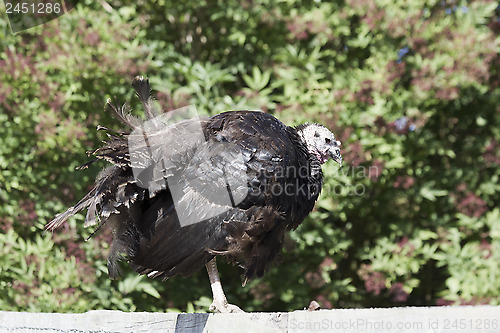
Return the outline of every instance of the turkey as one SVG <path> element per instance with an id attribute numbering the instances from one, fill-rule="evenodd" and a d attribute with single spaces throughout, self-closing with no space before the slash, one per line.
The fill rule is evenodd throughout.
<path id="1" fill-rule="evenodd" d="M 149 80 L 137 76 L 132 84 L 145 109 L 145 120 L 131 116 L 127 107 L 108 100 L 107 105 L 128 129 L 115 131 L 98 125 L 98 129 L 105 130 L 108 138 L 102 147 L 90 152 L 96 158 L 80 167 L 87 167 L 97 160 L 103 159 L 113 164 L 100 172 L 94 186 L 84 198 L 48 223 L 45 229 L 53 231 L 75 214 L 86 208 L 85 226 L 97 225 L 94 233 L 106 226 L 111 227 L 114 235 L 108 258 L 108 270 L 111 279 L 120 275 L 118 261 L 125 260 L 138 273 L 153 278 L 167 279 L 177 275 L 188 277 L 205 266 L 208 272 L 213 294 L 213 302 L 209 310 L 220 312 L 241 312 L 237 306 L 228 303 L 222 289 L 216 264 L 216 256 L 222 256 L 244 268 L 243 285 L 250 279 L 263 276 L 283 246 L 285 232 L 297 228 L 313 208 L 322 187 L 322 164 L 331 159 L 341 164 L 340 143 L 326 127 L 313 123 L 302 124 L 294 128 L 287 126 L 271 115 L 257 111 L 229 111 L 207 118 L 168 119 L 156 111 L 150 98 Z"/>

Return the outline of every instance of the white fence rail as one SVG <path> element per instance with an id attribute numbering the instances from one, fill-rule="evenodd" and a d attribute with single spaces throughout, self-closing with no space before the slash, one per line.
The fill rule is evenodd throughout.
<path id="1" fill-rule="evenodd" d="M 19 333 L 29 332 L 50 333 L 54 332 L 61 333 L 108 333 L 129 332 L 133 333 L 150 332 L 175 333 L 194 332 L 343 332 L 489 332 L 500 332 L 500 306 L 453 306 L 451 307 L 423 307 L 325 310 L 313 311 L 297 311 L 286 313 L 205 314 L 201 313 L 186 314 L 162 313 L 129 313 L 117 311 L 100 310 L 77 314 L 12 312 L 0 311 L 0 333 L 8 332 Z"/>

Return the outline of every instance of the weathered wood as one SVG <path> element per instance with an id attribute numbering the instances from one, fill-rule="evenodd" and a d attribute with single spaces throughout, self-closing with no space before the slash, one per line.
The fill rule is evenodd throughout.
<path id="1" fill-rule="evenodd" d="M 454 307 L 421 307 L 362 309 L 344 309 L 309 311 L 296 311 L 288 313 L 254 313 L 210 314 L 196 313 L 192 314 L 156 313 L 129 313 L 117 311 L 102 310 L 76 314 L 9 312 L 0 311 L 0 333 L 9 332 L 22 333 L 27 332 L 56 333 L 80 333 L 151 332 L 174 333 L 197 332 L 338 332 L 500 332 L 500 306 L 456 306 Z"/>

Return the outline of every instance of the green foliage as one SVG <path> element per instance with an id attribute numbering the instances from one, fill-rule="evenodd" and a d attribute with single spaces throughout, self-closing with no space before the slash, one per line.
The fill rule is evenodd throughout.
<path id="1" fill-rule="evenodd" d="M 231 109 L 259 109 L 273 114 L 289 125 L 315 120 L 331 128 L 343 143 L 344 167 L 324 164 L 325 184 L 315 210 L 299 228 L 292 232 L 282 258 L 265 277 L 241 287 L 240 268 L 221 264 L 222 281 L 229 300 L 250 311 L 291 310 L 306 307 L 313 298 L 324 307 L 350 307 L 498 303 L 500 236 L 500 154 L 499 10 L 495 1 L 387 1 L 383 0 L 309 1 L 182 1 L 155 0 L 146 2 L 108 1 L 109 7 L 90 0 L 50 23 L 12 36 L 4 14 L 0 19 L 0 228 L 0 310 L 79 312 L 102 308 L 129 311 L 208 311 L 211 294 L 205 271 L 188 279 L 174 278 L 164 282 L 138 276 L 125 266 L 121 279 L 112 282 L 107 276 L 106 255 L 112 235 L 106 230 L 86 242 L 91 231 L 84 229 L 81 214 L 54 235 L 43 233 L 43 224 L 83 196 L 100 167 L 75 172 L 75 167 L 87 161 L 84 151 L 97 147 L 102 138 L 94 128 L 98 124 L 117 129 L 119 123 L 102 110 L 108 96 L 136 104 L 129 85 L 134 74 L 149 75 L 158 102 L 165 111 L 192 104 L 204 115 Z"/>
<path id="2" fill-rule="evenodd" d="M 0 271 L 2 295 L 0 302 L 0 307 L 5 310 L 40 311 L 70 311 L 74 308 L 79 306 L 81 290 L 77 289 L 80 284 L 76 262 L 74 257 L 66 261 L 64 253 L 53 246 L 51 239 L 37 235 L 34 241 L 21 239 L 11 228 L 7 233 L 0 235 L 0 241 L 2 245 L 0 256 L 2 267 Z"/>

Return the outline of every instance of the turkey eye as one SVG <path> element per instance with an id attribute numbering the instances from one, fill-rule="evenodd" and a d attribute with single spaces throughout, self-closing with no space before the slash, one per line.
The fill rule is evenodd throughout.
<path id="1" fill-rule="evenodd" d="M 330 144 L 331 140 L 330 138 L 325 138 L 325 142 L 328 144 Z"/>

